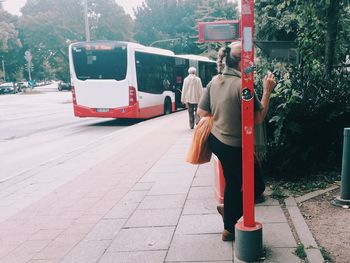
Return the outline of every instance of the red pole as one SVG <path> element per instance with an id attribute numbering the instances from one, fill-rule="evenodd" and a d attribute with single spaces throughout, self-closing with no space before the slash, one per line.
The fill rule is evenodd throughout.
<path id="1" fill-rule="evenodd" d="M 241 21 L 242 51 L 241 57 L 242 57 L 241 63 L 242 81 L 242 160 L 243 192 L 243 223 L 244 227 L 255 227 L 254 202 L 254 74 L 253 70 L 249 70 L 254 64 L 254 49 L 253 45 L 254 27 L 254 0 L 242 0 L 241 5 Z"/>
<path id="2" fill-rule="evenodd" d="M 254 69 L 254 49 L 253 45 L 254 27 L 254 0 L 241 0 L 241 30 L 242 48 L 241 55 L 242 91 L 242 163 L 243 197 L 243 222 L 238 222 L 235 227 L 235 236 L 236 238 L 234 248 L 235 259 L 246 262 L 256 262 L 261 260 L 263 252 L 262 224 L 255 221 L 254 208 Z"/>

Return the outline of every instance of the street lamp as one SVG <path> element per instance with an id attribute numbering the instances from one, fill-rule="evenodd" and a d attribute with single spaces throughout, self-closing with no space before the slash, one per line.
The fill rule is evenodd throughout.
<path id="1" fill-rule="evenodd" d="M 6 78 L 5 67 L 5 61 L 3 57 L 2 58 L 2 64 L 3 78 L 4 82 L 6 82 Z"/>
<path id="2" fill-rule="evenodd" d="M 181 38 L 171 38 L 173 39 L 169 39 L 159 40 L 155 41 L 150 44 L 151 48 L 154 44 L 164 42 L 174 41 L 181 40 Z"/>
<path id="3" fill-rule="evenodd" d="M 85 23 L 85 27 L 86 41 L 89 42 L 90 42 L 90 32 L 89 28 L 88 13 L 88 0 L 85 0 L 84 5 L 84 9 Z"/>

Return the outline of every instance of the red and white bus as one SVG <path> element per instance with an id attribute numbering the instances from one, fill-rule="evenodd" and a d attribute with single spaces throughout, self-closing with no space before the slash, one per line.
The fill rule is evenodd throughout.
<path id="1" fill-rule="evenodd" d="M 175 55 L 172 51 L 140 45 L 135 43 L 116 41 L 94 41 L 92 42 L 82 42 L 74 43 L 69 46 L 69 59 L 74 111 L 75 116 L 80 117 L 130 118 L 148 118 L 173 112 L 182 106 L 180 99 L 183 80 L 187 75 L 187 69 L 191 66 L 196 67 L 204 86 L 211 80 L 212 76 L 216 74 L 216 66 L 214 62 L 205 57 L 190 55 Z"/>

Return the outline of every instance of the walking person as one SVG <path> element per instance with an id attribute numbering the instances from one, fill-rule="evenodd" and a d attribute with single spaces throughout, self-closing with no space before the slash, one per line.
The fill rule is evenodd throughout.
<path id="1" fill-rule="evenodd" d="M 197 109 L 202 93 L 203 88 L 202 83 L 200 78 L 196 76 L 196 68 L 192 67 L 191 66 L 188 70 L 189 75 L 184 79 L 184 81 L 182 89 L 181 102 L 187 106 L 189 115 L 189 124 L 191 130 L 192 128 L 193 130 L 195 122 L 197 124 L 199 120 L 199 116 L 197 114 Z"/>
<path id="2" fill-rule="evenodd" d="M 243 214 L 242 185 L 242 141 L 241 118 L 241 70 L 240 66 L 241 56 L 241 42 L 235 42 L 219 50 L 217 65 L 220 73 L 224 64 L 223 73 L 213 78 L 211 85 L 207 88 L 202 97 L 199 104 L 198 114 L 202 117 L 213 115 L 213 127 L 209 139 L 209 145 L 213 152 L 221 162 L 226 183 L 224 195 L 224 202 L 223 211 L 218 208 L 219 213 L 223 216 L 224 226 L 222 237 L 222 241 L 230 241 L 234 240 L 234 226 Z M 254 117 L 256 123 L 262 123 L 267 113 L 271 93 L 276 84 L 273 74 L 269 72 L 265 77 L 263 83 L 263 94 L 261 102 L 254 95 Z M 256 173 L 260 172 L 258 164 L 255 168 Z M 263 184 L 263 191 L 265 187 Z"/>

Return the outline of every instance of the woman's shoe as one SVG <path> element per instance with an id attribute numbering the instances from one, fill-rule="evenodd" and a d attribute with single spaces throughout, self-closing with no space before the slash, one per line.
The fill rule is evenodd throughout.
<path id="1" fill-rule="evenodd" d="M 218 206 L 217 204 L 217 210 L 218 212 L 222 217 L 224 220 L 224 205 L 223 204 L 219 204 Z"/>
<path id="2" fill-rule="evenodd" d="M 222 233 L 222 241 L 233 241 L 235 240 L 235 236 L 234 233 L 229 232 L 228 230 L 224 229 L 224 231 Z"/>

